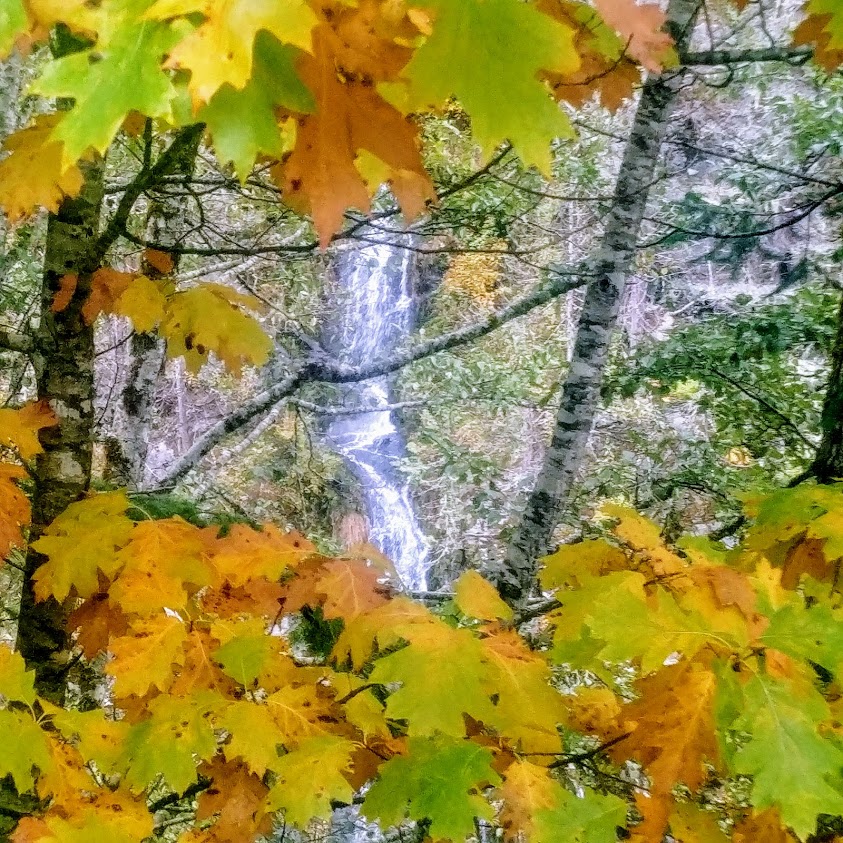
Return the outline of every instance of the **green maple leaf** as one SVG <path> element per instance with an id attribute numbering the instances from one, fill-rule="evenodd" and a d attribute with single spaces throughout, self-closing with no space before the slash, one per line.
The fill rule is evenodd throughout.
<path id="1" fill-rule="evenodd" d="M 267 797 L 268 810 L 284 810 L 287 821 L 301 828 L 305 827 L 312 819 L 330 817 L 332 800 L 350 803 L 353 796 L 353 789 L 342 773 L 351 767 L 351 756 L 356 744 L 344 738 L 332 736 L 310 738 L 297 749 L 281 757 L 273 766 L 277 776 L 276 782 Z"/>
<path id="2" fill-rule="evenodd" d="M 174 791 L 180 792 L 196 781 L 196 758 L 208 760 L 216 751 L 217 741 L 211 721 L 212 714 L 225 708 L 225 700 L 214 692 L 204 692 L 193 697 L 186 698 L 158 697 L 149 704 L 150 717 L 134 725 L 126 737 L 123 747 L 122 761 L 127 768 L 126 781 L 134 790 L 143 790 L 161 776 Z"/>
<path id="3" fill-rule="evenodd" d="M 33 768 L 48 770 L 52 764 L 47 745 L 46 736 L 29 714 L 20 711 L 0 710 L 0 733 L 3 737 L 2 751 L 0 751 L 0 778 L 10 774 L 19 793 L 24 793 L 32 789 L 34 782 Z"/>
<path id="4" fill-rule="evenodd" d="M 176 92 L 169 73 L 162 69 L 163 58 L 180 39 L 184 31 L 184 23 L 175 25 L 141 18 L 150 0 L 113 0 L 101 18 L 102 24 L 97 42 L 92 48 L 50 62 L 34 85 L 33 91 L 44 96 L 72 98 L 76 102 L 56 129 L 53 138 L 64 143 L 64 160 L 68 165 L 77 161 L 91 147 L 104 154 L 129 112 L 134 110 L 150 117 L 169 117 Z"/>
<path id="5" fill-rule="evenodd" d="M 679 652 L 689 658 L 705 645 L 707 629 L 703 621 L 686 613 L 676 604 L 671 595 L 662 589 L 657 589 L 655 606 L 650 605 L 628 590 L 623 588 L 610 591 L 594 606 L 594 616 L 586 621 L 594 637 L 604 640 L 605 645 L 600 652 L 600 658 L 606 661 L 617 662 L 640 659 L 642 672 L 646 674 L 658 669 L 672 653 Z"/>
<path id="6" fill-rule="evenodd" d="M 820 695 L 811 689 L 795 689 L 788 684 L 763 676 L 755 676 L 744 687 L 743 714 L 736 722 L 741 729 L 751 735 L 750 740 L 733 757 L 734 772 L 753 776 L 751 802 L 757 809 L 777 806 L 784 822 L 802 839 L 815 831 L 817 816 L 821 814 L 843 815 L 843 751 L 819 734 L 817 724 L 828 717 L 827 705 Z"/>
<path id="7" fill-rule="evenodd" d="M 214 660 L 218 662 L 226 674 L 244 686 L 251 686 L 257 679 L 272 656 L 278 652 L 278 639 L 263 633 L 262 635 L 250 635 L 236 636 L 214 652 Z"/>
<path id="8" fill-rule="evenodd" d="M 816 662 L 832 672 L 836 672 L 843 661 L 843 623 L 828 607 L 820 605 L 807 609 L 802 606 L 788 605 L 775 612 L 770 618 L 770 623 L 760 639 L 762 644 L 781 651 L 797 659 Z"/>
<path id="9" fill-rule="evenodd" d="M 474 134 L 487 155 L 502 141 L 508 138 L 524 161 L 548 173 L 550 166 L 549 146 L 552 138 L 571 135 L 570 123 L 535 75 L 542 69 L 573 73 L 579 65 L 579 58 L 573 46 L 573 31 L 519 0 L 423 0 L 415 5 L 433 7 L 437 16 L 432 34 L 416 51 L 403 73 L 410 83 L 408 110 L 426 106 L 440 106 L 451 95 L 456 96 L 471 117 Z M 395 94 L 396 104 L 403 106 L 396 86 L 387 88 L 388 95 Z"/>
<path id="10" fill-rule="evenodd" d="M 21 655 L 4 646 L 0 646 L 0 697 L 4 697 L 8 701 L 18 701 L 31 705 L 35 702 L 36 696 L 34 688 L 35 671 L 27 671 L 25 662 Z"/>
<path id="11" fill-rule="evenodd" d="M 396 826 L 407 817 L 416 820 L 429 819 L 431 823 L 429 833 L 433 840 L 449 839 L 456 842 L 463 840 L 474 831 L 474 817 L 490 820 L 495 816 L 492 807 L 476 792 L 484 786 L 497 783 L 500 779 L 491 767 L 492 755 L 489 750 L 465 740 L 457 740 L 439 735 L 432 738 L 410 738 L 408 755 L 394 757 L 380 768 L 379 777 L 367 794 L 362 809 L 367 817 L 380 820 L 383 825 Z"/>
<path id="12" fill-rule="evenodd" d="M 616 827 L 625 826 L 627 806 L 620 798 L 610 795 L 604 796 L 587 789 L 582 799 L 566 791 L 561 791 L 559 803 L 552 809 L 537 812 L 534 822 L 536 827 L 530 843 L 556 843 L 563 840 L 569 843 L 614 843 L 617 839 Z"/>
<path id="13" fill-rule="evenodd" d="M 223 164 L 233 162 L 235 170 L 241 181 L 246 181 L 259 154 L 280 158 L 288 147 L 289 141 L 282 132 L 275 111 L 277 105 L 299 112 L 310 112 L 313 107 L 313 97 L 296 74 L 294 64 L 298 50 L 288 45 L 282 44 L 268 33 L 262 32 L 256 38 L 252 78 L 241 91 L 228 83 L 218 90 L 209 103 L 199 112 L 198 119 L 208 125 L 218 157 Z"/>
<path id="14" fill-rule="evenodd" d="M 17 37 L 27 30 L 28 20 L 26 11 L 21 0 L 0 0 L 0 57 L 4 57 L 12 48 Z"/>
<path id="15" fill-rule="evenodd" d="M 431 735 L 437 732 L 457 736 L 465 735 L 464 713 L 478 720 L 490 720 L 495 712 L 484 684 L 490 677 L 489 671 L 482 658 L 482 651 L 476 639 L 466 630 L 452 630 L 443 624 L 433 627 L 430 637 L 416 639 L 412 644 L 377 661 L 370 678 L 371 682 L 385 684 L 400 682 L 402 687 L 387 697 L 386 717 L 407 720 L 409 735 Z"/>

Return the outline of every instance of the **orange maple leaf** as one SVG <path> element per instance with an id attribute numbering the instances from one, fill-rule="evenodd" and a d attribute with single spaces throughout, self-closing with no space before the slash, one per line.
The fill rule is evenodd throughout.
<path id="1" fill-rule="evenodd" d="M 666 19 L 665 13 L 655 4 L 639 4 L 634 0 L 594 0 L 594 4 L 607 24 L 621 34 L 628 43 L 627 49 L 630 55 L 652 72 L 659 72 L 663 66 L 673 42 L 669 34 L 663 31 L 662 27 Z"/>
<path id="2" fill-rule="evenodd" d="M 0 463 L 0 561 L 5 558 L 13 547 L 19 547 L 25 545 L 23 530 L 29 523 L 31 514 L 30 504 L 27 497 L 17 485 L 15 481 L 28 476 L 26 471 L 20 466 Z"/>
<path id="3" fill-rule="evenodd" d="M 378 3 L 366 0 L 356 9 L 344 9 L 333 12 L 330 23 L 324 22 L 313 30 L 313 55 L 303 54 L 299 63 L 299 75 L 316 97 L 316 113 L 299 118 L 295 146 L 287 161 L 272 171 L 284 191 L 285 201 L 298 211 L 310 211 L 323 247 L 341 227 L 346 210 L 352 206 L 368 212 L 370 205 L 369 189 L 354 162 L 362 149 L 380 159 L 395 174 L 394 187 L 406 216 L 410 217 L 424 207 L 426 201 L 435 199 L 435 191 L 421 159 L 417 126 L 380 96 L 375 87 L 380 82 L 393 81 L 409 60 L 412 51 L 379 34 L 374 22 L 378 17 Z"/>

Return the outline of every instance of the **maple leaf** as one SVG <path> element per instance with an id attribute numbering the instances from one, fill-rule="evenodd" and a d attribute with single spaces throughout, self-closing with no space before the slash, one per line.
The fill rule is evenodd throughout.
<path id="1" fill-rule="evenodd" d="M 27 671 L 23 657 L 6 646 L 0 645 L 0 696 L 7 701 L 17 701 L 32 705 L 35 701 L 34 679 L 35 675 L 33 671 Z"/>
<path id="2" fill-rule="evenodd" d="M 530 650 L 523 640 L 513 630 L 505 633 L 485 637 L 482 642 L 484 660 L 489 666 L 488 692 L 496 697 L 494 713 L 486 722 L 523 752 L 556 752 L 562 749 L 558 726 L 565 718 L 564 704 L 559 693 L 551 684 L 550 667 L 542 656 Z"/>
<path id="3" fill-rule="evenodd" d="M 542 566 L 539 573 L 540 582 L 543 589 L 550 590 L 561 588 L 578 588 L 584 586 L 587 577 L 602 576 L 611 572 L 624 570 L 628 567 L 625 555 L 616 547 L 603 540 L 587 540 L 582 542 L 562 546 L 553 554 L 542 559 Z"/>
<path id="4" fill-rule="evenodd" d="M 33 577 L 37 599 L 44 600 L 51 595 L 60 601 L 65 600 L 72 587 L 81 598 L 89 597 L 99 590 L 98 570 L 111 577 L 120 566 L 116 551 L 127 542 L 135 525 L 125 515 L 130 503 L 123 492 L 111 492 L 92 495 L 81 501 L 72 504 L 46 528 L 43 536 L 32 544 L 32 548 L 47 557 L 47 561 L 38 568 Z"/>
<path id="5" fill-rule="evenodd" d="M 94 595 L 71 613 L 68 619 L 68 628 L 76 631 L 76 643 L 81 647 L 87 659 L 93 659 L 101 652 L 107 649 L 112 636 L 118 637 L 125 634 L 128 628 L 128 619 L 121 609 L 110 601 L 107 594 L 101 592 Z"/>
<path id="6" fill-rule="evenodd" d="M 791 827 L 801 839 L 815 831 L 818 814 L 843 814 L 843 782 L 839 773 L 843 765 L 843 754 L 837 745 L 819 735 L 818 724 L 829 717 L 828 706 L 821 696 L 808 685 L 802 686 L 756 674 L 742 689 L 741 714 L 735 726 L 752 737 L 736 753 L 732 762 L 735 772 L 753 776 L 751 799 L 753 806 L 759 809 L 778 807 L 783 824 Z"/>
<path id="7" fill-rule="evenodd" d="M 675 806 L 670 817 L 670 833 L 677 843 L 726 843 L 729 839 L 719 827 L 715 816 L 712 812 L 699 809 L 695 805 L 688 803 L 680 803 Z M 761 836 L 758 840 L 763 840 L 767 843 L 767 838 Z"/>
<path id="8" fill-rule="evenodd" d="M 295 750 L 281 757 L 274 766 L 277 777 L 276 782 L 267 797 L 267 807 L 273 811 L 283 810 L 286 821 L 303 829 L 313 818 L 323 819 L 331 815 L 331 800 L 350 803 L 353 796 L 353 789 L 343 773 L 349 770 L 355 743 L 344 738 L 326 735 L 312 738 L 302 744 Z"/>
<path id="9" fill-rule="evenodd" d="M 27 477 L 27 472 L 21 466 L 0 463 L 0 561 L 6 557 L 12 548 L 24 546 L 26 542 L 23 533 L 23 528 L 29 524 L 31 513 L 30 501 L 14 481 Z"/>
<path id="10" fill-rule="evenodd" d="M 371 14 L 372 3 L 362 3 L 359 9 L 338 11 L 335 26 L 342 29 L 346 40 L 338 39 L 332 27 L 324 23 L 313 31 L 313 55 L 301 55 L 297 73 L 315 96 L 315 112 L 298 120 L 295 148 L 283 165 L 273 170 L 274 177 L 284 191 L 284 201 L 300 212 L 310 211 L 322 245 L 327 245 L 332 235 L 340 229 L 347 209 L 352 206 L 368 212 L 370 205 L 370 195 L 364 180 L 355 166 L 355 158 L 360 150 L 366 150 L 396 172 L 414 174 L 416 182 L 404 181 L 416 189 L 402 192 L 402 206 L 408 216 L 428 199 L 435 200 L 435 191 L 423 165 L 419 149 L 417 127 L 376 91 L 372 83 L 391 78 L 389 72 L 395 64 L 402 66 L 410 56 L 409 50 L 390 42 L 386 56 L 383 45 L 375 44 L 373 55 L 385 63 L 360 61 L 358 52 L 342 46 L 350 41 L 353 45 L 360 38 L 356 19 Z"/>
<path id="11" fill-rule="evenodd" d="M 94 710 L 85 712 L 59 709 L 51 714 L 51 723 L 65 739 L 72 740 L 80 755 L 86 763 L 95 763 L 98 769 L 109 774 L 121 772 L 123 745 L 132 727 L 125 720 L 119 721 L 109 718 L 104 710 Z"/>
<path id="12" fill-rule="evenodd" d="M 78 196 L 84 183 L 84 177 L 78 166 L 64 167 L 63 162 L 63 144 L 51 136 L 62 119 L 61 114 L 39 115 L 31 126 L 18 131 L 6 138 L 2 149 L 10 154 L 0 162 L 0 205 L 5 211 L 9 221 L 13 223 L 29 215 L 40 207 L 52 212 L 57 211 L 64 198 Z M 2 29 L 2 11 L 0 11 L 0 29 Z"/>
<path id="13" fill-rule="evenodd" d="M 400 682 L 402 687 L 388 696 L 386 709 L 388 718 L 408 720 L 408 735 L 430 735 L 440 732 L 447 735 L 460 736 L 465 734 L 464 714 L 485 722 L 494 719 L 494 711 L 487 688 L 490 677 L 489 670 L 483 662 L 481 644 L 466 630 L 453 630 L 442 622 L 428 628 L 426 636 L 415 636 L 410 645 L 376 661 L 369 679 L 372 683 L 385 684 Z"/>
<path id="14" fill-rule="evenodd" d="M 615 111 L 632 95 L 635 87 L 640 81 L 640 71 L 636 64 L 625 55 L 625 44 L 618 35 L 603 22 L 590 5 L 569 0 L 537 0 L 535 7 L 573 30 L 575 47 L 581 59 L 580 67 L 570 72 L 544 72 L 541 76 L 548 84 L 555 98 L 578 107 L 584 105 L 596 95 L 607 109 Z"/>
<path id="15" fill-rule="evenodd" d="M 129 635 L 112 638 L 108 648 L 115 658 L 106 665 L 106 672 L 115 677 L 115 692 L 118 697 L 143 696 L 152 686 L 165 691 L 173 678 L 173 666 L 184 664 L 183 646 L 187 633 L 182 622 L 161 612 L 158 616 L 133 623 Z"/>
<path id="16" fill-rule="evenodd" d="M 714 696 L 717 684 L 715 674 L 703 665 L 693 661 L 664 668 L 638 683 L 640 698 L 622 710 L 623 730 L 631 733 L 610 751 L 613 757 L 625 760 L 631 756 L 642 763 L 651 781 L 650 798 L 636 800 L 645 818 L 644 826 L 652 838 L 660 840 L 667 824 L 672 802 L 671 791 L 677 782 L 682 782 L 695 791 L 703 781 L 704 763 L 716 761 L 718 757 L 714 720 Z"/>
<path id="17" fill-rule="evenodd" d="M 28 26 L 28 16 L 22 0 L 9 0 L 0 7 L 0 58 L 6 58 L 13 47 L 18 37 L 25 32 Z"/>
<path id="18" fill-rule="evenodd" d="M 792 603 L 781 608 L 770 616 L 769 625 L 759 639 L 760 643 L 785 653 L 797 659 L 816 663 L 836 674 L 843 662 L 843 628 L 839 611 L 835 612 L 826 606 L 818 605 L 807 608 L 802 605 Z"/>
<path id="19" fill-rule="evenodd" d="M 314 105 L 313 97 L 294 71 L 298 51 L 287 45 L 282 44 L 266 32 L 260 32 L 255 42 L 253 75 L 241 91 L 227 83 L 217 90 L 208 104 L 196 116 L 205 123 L 211 133 L 215 150 L 221 163 L 233 162 L 236 173 L 242 182 L 246 181 L 259 155 L 264 155 L 279 159 L 293 147 L 295 132 L 278 120 L 278 109 L 282 108 L 303 113 L 312 112 Z"/>
<path id="20" fill-rule="evenodd" d="M 188 370 L 195 373 L 207 362 L 209 352 L 213 351 L 230 370 L 238 375 L 246 362 L 258 367 L 267 361 L 273 346 L 272 342 L 256 320 L 242 312 L 241 308 L 259 309 L 261 305 L 255 297 L 239 294 L 224 285 L 212 283 L 205 283 L 173 295 L 168 305 L 166 317 L 160 330 L 167 343 L 169 357 L 183 356 Z"/>
<path id="21" fill-rule="evenodd" d="M 268 788 L 242 764 L 227 762 L 217 758 L 200 766 L 200 774 L 212 781 L 212 785 L 201 793 L 198 800 L 197 821 L 201 821 L 217 814 L 212 830 L 215 841 L 235 843 L 244 839 L 251 839 L 259 834 L 267 834 L 271 829 L 271 819 L 265 808 L 265 804 Z"/>
<path id="22" fill-rule="evenodd" d="M 592 687 L 577 688 L 577 694 L 571 699 L 565 701 L 567 709 L 565 722 L 571 729 L 587 734 L 597 735 L 604 739 L 617 736 L 619 732 L 619 722 L 622 712 L 621 705 L 615 693 L 608 688 Z"/>
<path id="23" fill-rule="evenodd" d="M 614 843 L 617 839 L 617 827 L 625 825 L 626 815 L 626 803 L 617 797 L 609 795 L 599 795 L 587 788 L 581 798 L 574 795 L 560 788 L 558 804 L 551 810 L 540 810 L 536 815 L 534 825 L 535 831 L 530 843 L 555 843 L 560 840 L 583 841 L 590 843 Z"/>
<path id="24" fill-rule="evenodd" d="M 764 841 L 764 843 L 795 843 L 795 838 L 788 830 L 782 827 L 779 812 L 775 809 L 771 808 L 745 818 L 736 824 L 732 837 L 733 843 L 756 843 L 756 841 Z"/>
<path id="25" fill-rule="evenodd" d="M 222 666 L 224 672 L 243 686 L 250 687 L 254 684 L 272 658 L 279 652 L 280 644 L 279 639 L 268 636 L 262 628 L 255 634 L 235 635 L 213 653 L 214 660 Z"/>
<path id="26" fill-rule="evenodd" d="M 547 174 L 550 169 L 550 141 L 556 137 L 572 135 L 569 121 L 553 102 L 544 86 L 535 76 L 541 70 L 572 72 L 579 66 L 579 59 L 573 44 L 573 30 L 518 0 L 421 0 L 416 5 L 434 10 L 436 18 L 432 33 L 413 55 L 403 74 L 410 83 L 407 92 L 395 92 L 395 99 L 406 94 L 406 110 L 442 105 L 450 95 L 455 95 L 471 117 L 473 133 L 486 155 L 491 155 L 497 145 L 508 138 L 525 163 L 534 165 Z M 473 33 L 470 40 L 465 38 L 466 31 Z"/>
<path id="27" fill-rule="evenodd" d="M 289 748 L 293 748 L 308 738 L 324 736 L 329 732 L 333 712 L 325 700 L 319 697 L 317 688 L 311 684 L 298 687 L 286 686 L 269 695 L 266 701 L 270 715 L 276 726 L 279 741 Z"/>
<path id="28" fill-rule="evenodd" d="M 289 570 L 294 568 L 316 551 L 314 545 L 294 530 L 284 534 L 276 526 L 266 523 L 260 531 L 239 523 L 232 525 L 226 535 L 215 540 L 212 547 L 212 565 L 222 579 L 234 586 L 242 586 L 260 578 L 276 580 Z"/>
<path id="29" fill-rule="evenodd" d="M 193 31 L 188 34 L 170 51 L 168 65 L 191 71 L 189 86 L 195 104 L 206 102 L 226 83 L 236 89 L 243 89 L 252 76 L 253 64 L 253 47 L 257 34 L 264 30 L 274 35 L 281 41 L 308 51 L 311 47 L 311 31 L 319 20 L 304 0 L 157 0 L 146 13 L 146 19 L 165 20 L 180 16 L 202 15 L 205 20 Z"/>
<path id="30" fill-rule="evenodd" d="M 214 581 L 214 573 L 207 556 L 206 542 L 200 530 L 178 517 L 141 522 L 136 525 L 127 544 L 118 552 L 116 562 L 120 567 L 120 572 L 109 591 L 110 598 L 125 612 L 147 615 L 157 613 L 165 606 L 172 609 L 186 608 L 188 597 L 187 583 L 192 593 Z"/>
<path id="31" fill-rule="evenodd" d="M 263 776 L 268 769 L 273 769 L 279 757 L 277 749 L 286 736 L 280 733 L 268 705 L 241 700 L 230 703 L 219 718 L 219 726 L 226 730 L 230 737 L 224 748 L 226 760 L 241 758 L 256 775 Z"/>
<path id="32" fill-rule="evenodd" d="M 523 760 L 515 762 L 507 767 L 504 782 L 500 789 L 500 795 L 503 801 L 500 819 L 506 839 L 518 839 L 519 835 L 523 835 L 523 839 L 532 840 L 534 832 L 535 818 L 540 811 L 546 811 L 554 809 L 562 797 L 560 783 L 552 777 L 549 769 Z"/>
<path id="33" fill-rule="evenodd" d="M 379 819 L 384 826 L 397 826 L 407 817 L 416 820 L 430 819 L 429 835 L 435 841 L 447 839 L 458 843 L 474 832 L 475 817 L 491 821 L 495 815 L 491 807 L 477 792 L 482 786 L 498 784 L 500 778 L 491 767 L 492 757 L 490 750 L 465 740 L 458 740 L 442 735 L 428 738 L 411 738 L 408 743 L 408 755 L 393 758 L 380 767 L 379 776 L 366 795 L 362 810 L 369 819 Z"/>
<path id="34" fill-rule="evenodd" d="M 33 85 L 33 91 L 43 96 L 72 98 L 75 103 L 52 132 L 52 139 L 63 144 L 62 164 L 66 167 L 78 161 L 90 146 L 104 154 L 129 113 L 136 111 L 150 117 L 169 117 L 176 92 L 171 79 L 162 67 L 162 60 L 181 38 L 178 28 L 160 22 L 140 19 L 139 15 L 147 4 L 147 0 L 127 0 L 119 4 L 110 4 L 99 17 L 98 39 L 92 48 L 50 61 Z"/>
<path id="35" fill-rule="evenodd" d="M 33 789 L 35 781 L 34 769 L 47 770 L 51 764 L 46 735 L 36 723 L 28 712 L 5 709 L 0 711 L 0 732 L 4 737 L 3 751 L 0 755 L 0 777 L 10 775 L 18 792 L 23 794 Z"/>
<path id="36" fill-rule="evenodd" d="M 334 648 L 333 655 L 342 661 L 350 657 L 353 668 L 358 669 L 371 658 L 376 642 L 383 648 L 390 647 L 402 640 L 412 641 L 418 634 L 426 634 L 426 628 L 439 622 L 427 608 L 405 597 L 400 596 L 371 611 L 364 613 L 347 623 Z"/>
<path id="37" fill-rule="evenodd" d="M 630 55 L 652 72 L 659 72 L 671 55 L 672 40 L 669 34 L 661 30 L 667 18 L 658 5 L 652 4 L 639 5 L 635 0 L 595 0 L 595 6 L 606 23 L 619 32 L 628 43 L 627 49 Z"/>
<path id="38" fill-rule="evenodd" d="M 722 639 L 708 628 L 703 619 L 683 611 L 666 591 L 659 588 L 650 600 L 642 600 L 628 590 L 621 588 L 606 594 L 605 600 L 586 622 L 595 637 L 606 643 L 598 653 L 604 661 L 621 662 L 627 660 L 640 660 L 641 670 L 645 675 L 658 669 L 671 654 L 678 652 L 690 659 L 703 647 L 712 643 L 723 643 Z"/>
<path id="39" fill-rule="evenodd" d="M 459 578 L 455 584 L 455 602 L 460 611 L 467 616 L 483 620 L 498 620 L 511 621 L 513 617 L 513 610 L 500 597 L 496 589 L 476 571 L 466 571 Z"/>
<path id="40" fill-rule="evenodd" d="M 816 45 L 814 60 L 828 71 L 833 73 L 843 62 L 843 13 L 837 0 L 808 0 L 804 5 L 805 20 L 794 31 L 794 43 L 798 45 Z"/>
<path id="41" fill-rule="evenodd" d="M 197 779 L 196 759 L 208 760 L 216 753 L 217 741 L 211 720 L 212 715 L 224 709 L 226 701 L 214 692 L 206 691 L 187 698 L 161 696 L 154 699 L 148 705 L 149 717 L 132 726 L 122 745 L 122 760 L 127 769 L 126 782 L 136 791 L 144 790 L 161 775 L 173 790 L 181 792 Z"/>
<path id="42" fill-rule="evenodd" d="M 115 270 L 111 268 L 100 268 L 91 277 L 91 292 L 82 309 L 82 315 L 88 325 L 93 324 L 101 313 L 115 313 L 116 303 L 129 288 L 136 277 L 134 273 Z"/>
<path id="43" fill-rule="evenodd" d="M 10 447 L 16 450 L 24 460 L 28 460 L 43 451 L 38 435 L 40 429 L 56 426 L 59 422 L 45 400 L 28 404 L 19 409 L 0 409 L 0 447 Z"/>
<path id="44" fill-rule="evenodd" d="M 321 607 L 326 618 L 341 618 L 347 620 L 352 620 L 362 614 L 387 603 L 387 598 L 384 594 L 385 588 L 380 582 L 381 572 L 361 560 L 339 559 L 328 563 L 322 567 L 324 572 L 316 582 L 315 590 L 317 594 L 325 596 Z"/>
<path id="45" fill-rule="evenodd" d="M 163 321 L 166 315 L 167 299 L 165 293 L 166 286 L 143 275 L 135 276 L 130 283 L 113 303 L 110 312 L 130 319 L 136 331 L 140 333 L 146 333 L 150 332 Z"/>

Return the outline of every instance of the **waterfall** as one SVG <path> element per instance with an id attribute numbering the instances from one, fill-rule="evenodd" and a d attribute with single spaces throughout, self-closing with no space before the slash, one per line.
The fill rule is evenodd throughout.
<path id="1" fill-rule="evenodd" d="M 406 442 L 391 411 L 383 408 L 392 403 L 391 381 L 388 376 L 340 387 L 340 398 L 349 413 L 329 417 L 323 428 L 324 441 L 339 455 L 360 485 L 368 516 L 371 542 L 391 560 L 406 587 L 415 590 L 425 590 L 429 547 L 418 522 L 411 498 L 409 484 L 397 464 L 406 456 Z M 416 268 L 413 251 L 384 243 L 373 242 L 339 247 L 336 253 L 332 312 L 322 330 L 322 344 L 335 358 L 352 365 L 368 364 L 387 357 L 405 341 L 415 324 L 417 314 L 413 288 Z"/>

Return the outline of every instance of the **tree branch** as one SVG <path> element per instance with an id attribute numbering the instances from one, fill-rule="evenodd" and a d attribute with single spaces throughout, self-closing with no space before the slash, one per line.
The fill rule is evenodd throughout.
<path id="1" fill-rule="evenodd" d="M 812 57 L 814 52 L 813 48 L 805 46 L 800 47 L 777 46 L 773 47 L 741 50 L 714 50 L 690 52 L 680 54 L 680 64 L 687 66 L 708 66 L 729 65 L 743 63 L 768 62 L 781 62 L 791 64 L 800 65 Z"/>
<path id="2" fill-rule="evenodd" d="M 290 396 L 305 383 L 353 383 L 387 375 L 427 357 L 463 346 L 488 334 L 507 323 L 528 313 L 568 292 L 584 285 L 588 276 L 582 271 L 553 270 L 552 281 L 518 298 L 506 306 L 475 323 L 420 343 L 385 360 L 358 367 L 345 365 L 338 362 L 313 359 L 301 363 L 282 380 L 257 395 L 232 413 L 211 426 L 167 472 L 156 480 L 156 486 L 170 486 L 181 480 L 218 444 L 229 435 L 270 410 L 277 404 Z"/>
<path id="3" fill-rule="evenodd" d="M 0 330 L 0 350 L 4 350 L 26 354 L 33 350 L 34 344 L 31 336 L 11 330 Z"/>

